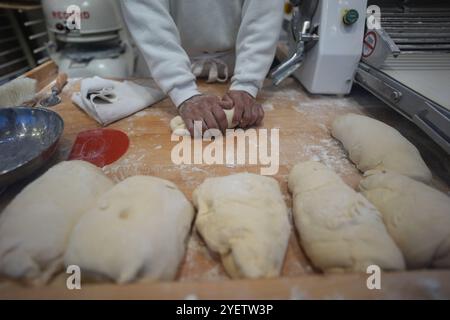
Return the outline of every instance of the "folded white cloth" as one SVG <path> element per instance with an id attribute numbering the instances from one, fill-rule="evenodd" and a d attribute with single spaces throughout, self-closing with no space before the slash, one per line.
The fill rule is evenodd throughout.
<path id="1" fill-rule="evenodd" d="M 152 79 L 145 79 L 143 86 L 131 81 L 124 81 L 122 82 L 104 79 L 99 77 L 81 79 L 81 85 L 80 92 L 77 92 L 72 95 L 72 101 L 98 122 L 104 126 L 133 114 L 165 98 L 165 94 L 160 90 Z"/>

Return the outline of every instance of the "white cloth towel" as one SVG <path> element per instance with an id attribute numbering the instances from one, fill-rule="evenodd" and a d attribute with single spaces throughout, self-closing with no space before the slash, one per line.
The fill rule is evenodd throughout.
<path id="1" fill-rule="evenodd" d="M 151 79 L 147 79 L 140 85 L 131 81 L 126 81 L 120 82 L 96 77 L 82 79 L 81 84 L 80 92 L 77 92 L 72 95 L 72 101 L 94 119 L 104 126 L 133 114 L 163 99 L 165 95 Z"/>

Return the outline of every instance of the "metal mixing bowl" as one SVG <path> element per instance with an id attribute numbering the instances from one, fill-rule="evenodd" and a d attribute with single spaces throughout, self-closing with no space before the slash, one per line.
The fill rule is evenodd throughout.
<path id="1" fill-rule="evenodd" d="M 57 144 L 63 132 L 64 124 L 63 120 L 56 112 L 46 109 L 40 108 L 18 107 L 0 109 L 0 187 L 4 187 L 24 178 L 46 163 L 56 150 Z"/>

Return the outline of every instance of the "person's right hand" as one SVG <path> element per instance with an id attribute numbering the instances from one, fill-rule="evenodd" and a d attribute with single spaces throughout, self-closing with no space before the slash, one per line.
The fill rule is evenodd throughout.
<path id="1" fill-rule="evenodd" d="M 188 130 L 193 138 L 194 136 L 194 121 L 198 121 L 202 122 L 202 133 L 209 129 L 217 129 L 224 133 L 228 125 L 226 116 L 221 106 L 221 99 L 215 96 L 205 95 L 197 95 L 187 100 L 180 106 L 179 111 L 180 115 L 184 121 Z"/>
<path id="2" fill-rule="evenodd" d="M 257 103 L 255 98 L 248 93 L 244 91 L 235 90 L 231 90 L 226 93 L 222 100 L 222 105 L 224 109 L 234 109 L 233 126 L 238 126 L 243 129 L 246 129 L 252 126 L 259 126 L 264 118 L 264 111 L 261 105 Z"/>

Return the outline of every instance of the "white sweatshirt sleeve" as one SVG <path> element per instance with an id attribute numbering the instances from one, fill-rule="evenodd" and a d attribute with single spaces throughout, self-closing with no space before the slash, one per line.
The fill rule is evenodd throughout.
<path id="1" fill-rule="evenodd" d="M 284 0 L 246 0 L 243 7 L 242 20 L 237 37 L 236 50 L 236 64 L 230 90 L 243 90 L 255 97 L 260 89 L 273 61 L 282 25 Z"/>
<path id="2" fill-rule="evenodd" d="M 190 60 L 187 54 L 180 44 L 180 37 L 178 29 L 169 12 L 169 0 L 153 0 L 149 1 L 141 0 L 121 0 L 123 14 L 128 27 L 144 57 L 149 67 L 152 76 L 163 92 L 169 95 L 175 105 L 178 107 L 186 100 L 200 93 L 197 88 L 196 82 L 196 78 L 191 71 L 191 65 Z"/>

